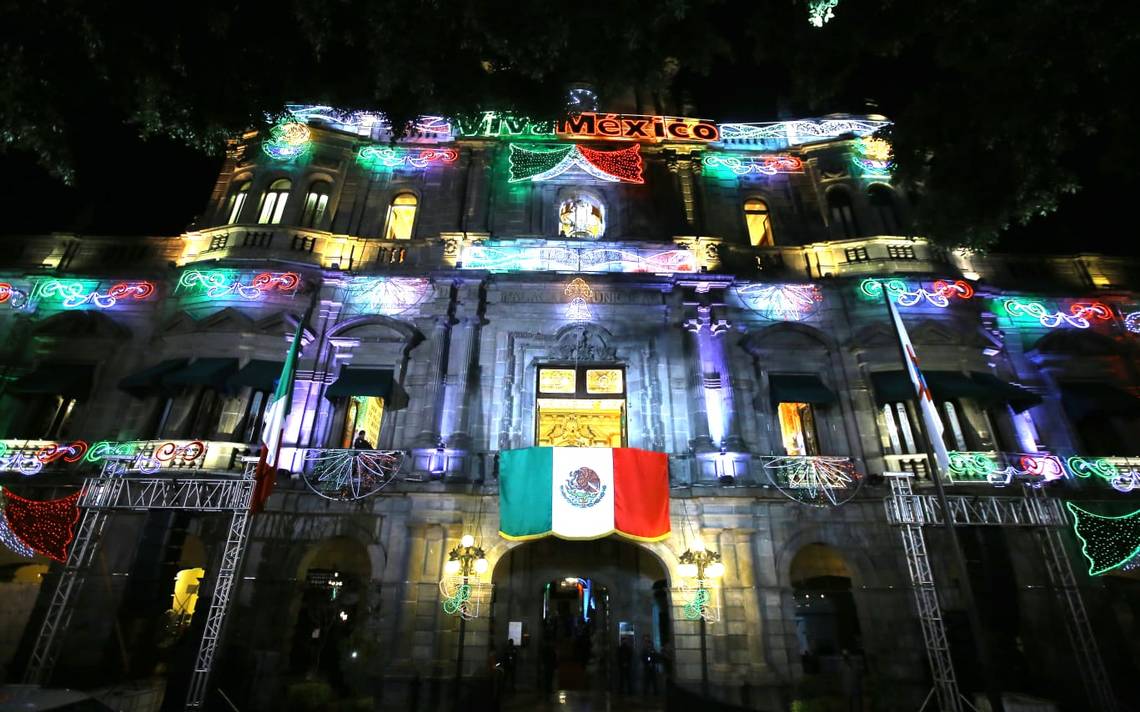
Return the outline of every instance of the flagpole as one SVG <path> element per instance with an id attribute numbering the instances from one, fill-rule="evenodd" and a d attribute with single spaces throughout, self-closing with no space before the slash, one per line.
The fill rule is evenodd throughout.
<path id="1" fill-rule="evenodd" d="M 930 433 L 920 412 L 917 422 L 942 515 L 942 524 L 948 535 L 961 584 L 961 588 L 978 664 L 981 669 L 983 683 L 992 712 L 1002 712 L 1001 696 L 993 676 L 993 672 L 981 622 L 965 557 L 958 539 L 952 513 L 949 506 L 938 461 L 934 454 L 932 437 L 941 437 L 936 433 Z M 895 326 L 895 314 L 889 291 L 884 286 L 882 290 L 891 322 Z M 908 357 L 901 338 L 896 338 L 904 372 L 909 372 Z M 901 313 L 898 317 L 900 325 L 902 321 Z"/>

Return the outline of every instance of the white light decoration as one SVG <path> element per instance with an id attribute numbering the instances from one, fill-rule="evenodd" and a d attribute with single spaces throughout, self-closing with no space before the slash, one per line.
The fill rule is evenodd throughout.
<path id="1" fill-rule="evenodd" d="M 575 278 L 565 287 L 564 294 L 571 299 L 567 307 L 567 319 L 574 321 L 591 321 L 593 316 L 589 308 L 588 301 L 594 298 L 593 291 L 583 279 Z"/>
<path id="2" fill-rule="evenodd" d="M 823 294 L 818 286 L 810 284 L 777 284 L 755 283 L 736 286 L 736 293 L 745 305 L 766 318 L 776 321 L 802 321 L 816 314 L 823 301 Z"/>
<path id="3" fill-rule="evenodd" d="M 431 284 L 428 278 L 363 278 L 357 277 L 349 284 L 347 301 L 353 312 L 389 315 L 399 314 L 423 302 L 431 293 Z"/>
<path id="4" fill-rule="evenodd" d="M 1130 332 L 1136 334 L 1140 334 L 1140 311 L 1136 311 L 1128 313 L 1124 317 L 1125 328 Z"/>
<path id="5" fill-rule="evenodd" d="M 837 7 L 839 0 L 809 0 L 809 23 L 818 28 L 822 28 L 826 23 L 834 18 L 834 14 L 833 10 Z"/>
<path id="6" fill-rule="evenodd" d="M 332 500 L 349 501 L 362 499 L 377 493 L 385 486 L 392 482 L 403 463 L 405 455 L 402 451 L 345 449 L 311 449 L 306 451 L 304 479 L 312 491 L 321 496 Z"/>
<path id="7" fill-rule="evenodd" d="M 720 123 L 720 144 L 739 148 L 750 143 L 759 145 L 766 149 L 786 147 L 849 135 L 860 137 L 869 136 L 892 123 L 884 119 L 862 118 L 806 119 L 777 122 L 749 123 Z"/>
<path id="8" fill-rule="evenodd" d="M 768 458 L 763 464 L 770 481 L 786 496 L 796 501 L 813 506 L 838 506 L 851 499 L 861 486 L 863 478 L 855 469 L 849 458 L 820 456 L 789 456 Z"/>

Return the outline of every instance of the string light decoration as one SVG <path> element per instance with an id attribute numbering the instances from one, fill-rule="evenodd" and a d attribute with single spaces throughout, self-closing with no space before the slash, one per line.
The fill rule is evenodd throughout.
<path id="1" fill-rule="evenodd" d="M 35 454 L 36 459 L 46 465 L 61 459 L 68 463 L 74 463 L 82 460 L 89 447 L 87 442 L 79 440 L 67 444 L 53 443 L 47 445 L 38 450 Z"/>
<path id="2" fill-rule="evenodd" d="M 300 275 L 293 272 L 265 272 L 254 275 L 249 283 L 245 283 L 243 274 L 233 270 L 185 270 L 180 277 L 176 290 L 183 293 L 202 293 L 210 299 L 227 299 L 235 296 L 252 301 L 260 300 L 272 292 L 294 295 L 302 282 Z"/>
<path id="3" fill-rule="evenodd" d="M 746 123 L 731 123 L 719 124 L 722 145 L 743 146 L 754 145 L 773 150 L 846 135 L 868 136 L 891 124 L 887 120 L 844 118 L 845 119 L 806 119 L 776 122 Z"/>
<path id="4" fill-rule="evenodd" d="M 1021 318 L 1038 321 L 1043 327 L 1054 328 L 1065 326 L 1086 329 L 1095 321 L 1109 321 L 1112 317 L 1112 311 L 1108 306 L 1100 302 L 1075 302 L 1070 305 L 1069 313 L 1050 310 L 1042 302 L 1011 298 L 1004 301 L 1005 312 L 1012 318 Z"/>
<path id="5" fill-rule="evenodd" d="M 35 451 L 24 449 L 11 450 L 6 443 L 0 442 L 0 472 L 15 472 L 27 476 L 38 474 L 43 468 L 43 463 L 35 457 Z"/>
<path id="6" fill-rule="evenodd" d="M 20 540 L 39 553 L 60 562 L 66 561 L 70 542 L 73 536 L 73 528 L 79 517 L 77 502 L 80 492 L 59 499 L 40 501 L 26 499 L 4 489 L 5 502 L 4 511 L 11 529 Z"/>
<path id="7" fill-rule="evenodd" d="M 770 155 L 754 157 L 742 157 L 712 154 L 707 154 L 702 160 L 702 165 L 714 171 L 729 171 L 736 175 L 743 175 L 754 174 L 768 176 L 779 174 L 804 173 L 804 164 L 800 158 L 788 155 Z"/>
<path id="8" fill-rule="evenodd" d="M 736 292 L 741 301 L 751 309 L 766 318 L 776 321 L 802 321 L 814 315 L 822 305 L 823 295 L 818 286 L 809 284 L 757 284 L 737 285 Z"/>
<path id="9" fill-rule="evenodd" d="M 76 280 L 43 280 L 36 283 L 31 296 L 31 301 L 58 301 L 65 308 L 70 309 L 90 305 L 102 309 L 114 307 L 121 301 L 130 300 L 137 301 L 144 300 L 153 295 L 156 289 L 155 285 L 148 281 L 126 281 L 115 283 L 105 292 L 100 292 L 98 283 Z"/>
<path id="10" fill-rule="evenodd" d="M 852 158 L 855 165 L 864 177 L 877 178 L 889 178 L 893 170 L 892 149 L 889 141 L 881 138 L 872 137 L 858 138 L 854 143 L 854 154 Z"/>
<path id="11" fill-rule="evenodd" d="M 1126 329 L 1130 332 L 1136 334 L 1140 334 L 1140 311 L 1136 311 L 1128 313 L 1124 317 L 1124 324 Z"/>
<path id="12" fill-rule="evenodd" d="M 951 482 L 968 483 L 986 482 L 997 487 L 1007 486 L 1012 482 L 1014 477 L 1029 478 L 1031 485 L 1038 485 L 1067 477 L 1066 471 L 1060 459 L 1051 455 L 1017 454 L 1005 455 L 1006 463 L 1003 467 L 994 456 L 983 452 L 970 452 L 950 451 L 947 476 Z"/>
<path id="13" fill-rule="evenodd" d="M 391 315 L 398 314 L 420 304 L 432 294 L 431 281 L 425 278 L 382 278 L 354 278 L 349 286 L 347 300 L 354 312 Z"/>
<path id="14" fill-rule="evenodd" d="M 834 9 L 838 6 L 839 0 L 809 0 L 808 4 L 809 16 L 809 24 L 818 28 L 822 28 L 826 23 L 834 18 Z"/>
<path id="15" fill-rule="evenodd" d="M 869 278 L 860 283 L 859 290 L 864 297 L 874 300 L 881 300 L 884 288 L 895 303 L 904 307 L 912 307 L 924 301 L 926 304 L 940 308 L 948 307 L 951 299 L 968 300 L 974 296 L 974 288 L 965 280 L 936 280 L 928 291 L 920 285 L 912 285 L 901 279 L 890 279 L 884 280 Z"/>
<path id="16" fill-rule="evenodd" d="M 458 151 L 450 148 L 399 149 L 390 147 L 367 146 L 361 148 L 358 152 L 358 159 L 360 163 L 370 170 L 375 170 L 399 168 L 410 168 L 423 169 L 434 164 L 454 163 L 459 157 Z"/>
<path id="17" fill-rule="evenodd" d="M 7 304 L 12 310 L 18 310 L 22 308 L 27 304 L 28 298 L 28 293 L 7 282 L 0 282 L 0 304 Z"/>
<path id="18" fill-rule="evenodd" d="M 371 496 L 394 480 L 404 461 L 404 453 L 400 451 L 345 449 L 311 449 L 306 451 L 305 482 L 313 492 L 328 499 L 342 501 L 355 501 Z"/>
<path id="19" fill-rule="evenodd" d="M 625 182 L 639 184 L 645 183 L 641 173 L 643 166 L 639 145 L 635 144 L 626 148 L 612 151 L 602 151 L 575 144 L 540 149 L 528 148 L 513 143 L 509 145 L 510 182 L 532 181 L 539 182 L 554 178 L 576 167 L 594 177 L 607 182 Z"/>
<path id="20" fill-rule="evenodd" d="M 625 249 L 614 247 L 558 245 L 549 243 L 544 246 L 525 246 L 506 244 L 476 244 L 467 246 L 463 253 L 463 269 L 475 269 L 499 272 L 532 271 L 609 272 L 634 273 L 694 273 L 699 270 L 695 253 L 684 249 L 656 251 Z"/>
<path id="21" fill-rule="evenodd" d="M 25 558 L 32 558 L 36 555 L 36 551 L 20 539 L 11 529 L 4 511 L 3 501 L 4 499 L 3 488 L 0 486 L 0 543 L 19 556 Z"/>
<path id="22" fill-rule="evenodd" d="M 268 130 L 268 135 L 262 144 L 263 151 L 272 159 L 283 161 L 294 160 L 307 154 L 311 147 L 311 130 L 302 123 L 282 119 Z"/>
<path id="23" fill-rule="evenodd" d="M 588 301 L 593 299 L 594 295 L 593 291 L 585 281 L 579 277 L 571 281 L 564 290 L 564 294 L 571 299 L 567 307 L 567 319 L 574 321 L 591 321 L 593 317 L 588 305 Z"/>
<path id="24" fill-rule="evenodd" d="M 1140 553 L 1140 508 L 1126 515 L 1108 516 L 1092 513 L 1071 502 L 1065 502 L 1074 519 L 1073 531 L 1082 544 L 1082 552 L 1090 564 L 1089 569 L 1089 576 L 1101 575 L 1131 563 Z"/>
<path id="25" fill-rule="evenodd" d="M 1079 456 L 1071 456 L 1066 461 L 1066 466 L 1068 471 L 1072 476 L 1083 479 L 1094 477 L 1098 478 L 1122 493 L 1127 493 L 1140 488 L 1140 473 L 1133 470 L 1122 470 L 1106 458 L 1087 458 Z"/>
<path id="26" fill-rule="evenodd" d="M 818 456 L 787 456 L 767 459 L 764 463 L 765 471 L 772 484 L 786 496 L 801 503 L 813 506 L 837 506 L 844 503 L 856 494 L 864 479 L 855 469 L 849 458 Z"/>

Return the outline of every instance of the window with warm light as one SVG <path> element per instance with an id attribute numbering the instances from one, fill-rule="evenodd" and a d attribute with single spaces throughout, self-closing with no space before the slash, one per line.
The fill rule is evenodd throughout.
<path id="1" fill-rule="evenodd" d="M 401 193 L 396 196 L 389 207 L 384 235 L 387 240 L 406 240 L 412 238 L 416 213 L 418 206 L 418 199 L 413 193 Z"/>
<path id="2" fill-rule="evenodd" d="M 320 228 L 327 209 L 329 198 L 329 184 L 324 181 L 317 181 L 312 184 L 307 192 L 302 210 L 302 215 L 300 223 L 300 227 Z"/>
<path id="3" fill-rule="evenodd" d="M 560 204 L 558 213 L 560 237 L 581 238 L 595 239 L 601 237 L 605 230 L 605 213 L 603 205 L 594 197 L 584 194 L 574 194 Z"/>
<path id="4" fill-rule="evenodd" d="M 251 185 L 251 181 L 244 181 L 231 192 L 225 207 L 226 224 L 233 224 L 239 222 L 241 214 L 247 200 Z"/>
<path id="5" fill-rule="evenodd" d="M 760 199 L 753 198 L 744 202 L 744 214 L 751 246 L 770 246 L 774 245 L 769 210 L 767 203 Z"/>
<path id="6" fill-rule="evenodd" d="M 272 183 L 262 197 L 258 220 L 258 224 L 266 224 L 275 225 L 281 222 L 291 187 L 291 181 L 283 178 Z"/>
<path id="7" fill-rule="evenodd" d="M 778 403 L 778 417 L 780 425 L 782 442 L 787 456 L 814 456 L 820 454 L 812 405 L 808 403 L 782 403 Z"/>

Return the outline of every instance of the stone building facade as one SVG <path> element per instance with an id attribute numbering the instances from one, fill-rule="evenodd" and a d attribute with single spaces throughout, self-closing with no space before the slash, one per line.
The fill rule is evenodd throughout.
<path id="1" fill-rule="evenodd" d="M 316 672 L 341 696 L 372 696 L 400 708 L 436 709 L 450 697 L 459 641 L 458 622 L 441 608 L 440 582 L 448 553 L 467 532 L 485 549 L 494 595 L 464 631 L 463 676 L 479 680 L 515 622 L 521 623 L 518 686 L 539 687 L 543 641 L 561 580 L 580 578 L 598 589 L 591 664 L 558 674 L 585 687 L 617 689 L 620 636 L 649 634 L 681 686 L 700 686 L 702 628 L 712 695 L 759 709 L 783 709 L 793 700 L 837 694 L 843 650 L 862 656 L 875 709 L 912 709 L 931 685 L 901 544 L 883 512 L 882 472 L 913 472 L 918 490 L 929 491 L 929 465 L 886 299 L 900 310 L 939 405 L 947 449 L 964 454 L 952 476 L 956 493 L 1017 495 L 1008 473 L 1045 476 L 1051 493 L 1090 500 L 1089 507 L 1126 507 L 1129 485 L 1075 473 L 1068 458 L 1102 457 L 1126 474 L 1137 451 L 1140 308 L 1133 261 L 1090 255 L 1050 257 L 951 252 L 909 234 L 909 199 L 892 188 L 877 117 L 839 117 L 758 125 L 604 115 L 550 125 L 489 113 L 460 121 L 424 117 L 396 141 L 380 115 L 293 106 L 294 121 L 234 141 L 200 223 L 180 236 L 135 240 L 59 234 L 7 239 L 0 263 L 0 427 L 8 469 L 2 484 L 35 499 L 65 493 L 117 452 L 157 454 L 170 441 L 178 453 L 160 462 L 165 477 L 240 472 L 259 446 L 259 424 L 287 349 L 299 328 L 302 344 L 278 487 L 256 520 L 214 681 L 249 709 L 273 709 Z M 166 669 L 174 686 L 202 616 L 168 617 L 176 573 L 201 567 L 201 596 L 209 598 L 224 528 L 217 517 L 153 512 L 117 515 L 103 538 L 101 572 L 84 589 L 56 676 L 89 681 L 145 677 Z M 669 454 L 672 536 L 658 543 L 509 541 L 498 536 L 498 452 L 541 444 L 640 448 Z M 961 535 L 1004 685 L 1081 706 L 1079 687 L 1065 680 L 1071 657 L 1038 546 L 1027 531 L 968 529 Z M 311 453 L 351 448 L 361 431 L 368 447 L 404 453 L 401 471 L 373 495 L 347 502 L 315 493 Z M 1111 672 L 1136 666 L 1138 599 L 1135 578 L 1090 579 L 1072 552 Z M 10 557 L 5 631 L 13 671 L 26 656 L 50 587 L 28 584 L 28 562 Z M 685 612 L 692 593 L 677 573 L 680 555 L 698 540 L 721 554 L 726 571 L 713 590 L 718 621 L 702 626 Z M 961 678 L 977 685 L 959 581 L 940 533 L 929 535 Z M 545 391 L 543 370 L 617 373 L 618 389 Z M 837 463 L 853 476 L 809 492 L 780 458 Z M 19 456 L 82 440 L 88 447 L 78 462 L 50 461 L 33 476 L 19 473 Z M 344 585 L 331 619 L 325 594 L 333 578 Z"/>

